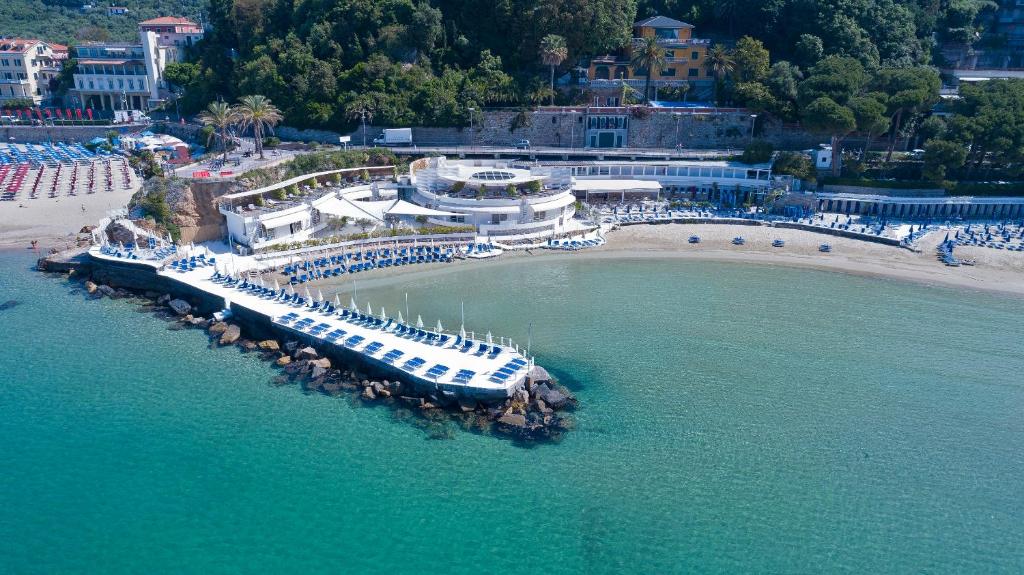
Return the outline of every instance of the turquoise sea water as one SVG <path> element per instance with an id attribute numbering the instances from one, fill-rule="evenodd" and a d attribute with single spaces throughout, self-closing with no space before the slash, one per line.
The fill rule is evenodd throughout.
<path id="1" fill-rule="evenodd" d="M 526 449 L 498 439 L 459 432 L 453 441 L 433 441 L 386 410 L 270 385 L 274 369 L 233 349 L 208 350 L 202 332 L 173 330 L 125 302 L 85 301 L 63 281 L 31 273 L 28 254 L 0 254 L 0 299 L 22 302 L 0 315 L 0 573 L 585 573 L 832 573 L 1018 573 L 1024 570 L 1024 357 L 1022 300 L 818 272 L 699 262 L 553 260 L 532 269 L 527 262 L 464 269 L 358 294 L 395 314 L 409 292 L 411 312 L 454 328 L 465 299 L 468 328 L 495 328 L 525 343 L 528 323 L 534 322 L 533 352 L 578 394 L 578 428 L 561 443 Z"/>

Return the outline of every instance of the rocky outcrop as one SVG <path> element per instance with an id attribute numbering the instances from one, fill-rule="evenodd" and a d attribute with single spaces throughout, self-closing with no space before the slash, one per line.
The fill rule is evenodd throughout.
<path id="1" fill-rule="evenodd" d="M 210 325 L 208 329 L 208 333 L 213 336 L 220 335 L 226 332 L 228 328 L 228 324 L 224 322 L 215 322 Z"/>
<path id="2" fill-rule="evenodd" d="M 95 294 L 98 288 L 97 284 L 87 280 L 84 284 L 84 288 L 89 295 Z"/>

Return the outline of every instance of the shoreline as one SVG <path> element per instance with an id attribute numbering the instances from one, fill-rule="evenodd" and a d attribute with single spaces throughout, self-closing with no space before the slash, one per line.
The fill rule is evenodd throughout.
<path id="1" fill-rule="evenodd" d="M 923 285 L 1024 297 L 1024 257 L 1020 258 L 1020 269 L 1013 266 L 997 267 L 949 268 L 934 259 L 934 249 L 942 235 L 934 231 L 930 242 L 923 242 L 920 253 L 896 247 L 822 235 L 807 231 L 718 224 L 676 224 L 676 230 L 671 226 L 633 226 L 608 233 L 606 245 L 573 252 L 543 249 L 508 252 L 494 259 L 458 261 L 441 266 L 394 268 L 376 271 L 370 276 L 355 276 L 361 288 L 371 289 L 415 278 L 458 272 L 471 262 L 474 268 L 530 261 L 619 260 L 655 259 L 712 262 L 789 268 L 844 273 L 855 276 L 894 280 Z M 718 239 L 720 246 L 703 238 L 709 235 L 729 237 L 733 234 L 751 237 L 757 230 L 766 235 L 784 237 L 787 247 L 763 249 L 751 242 L 741 248 Z M 352 283 L 352 275 L 334 279 L 320 280 L 306 284 L 336 293 L 344 293 Z M 702 235 L 702 243 L 695 245 L 666 243 L 666 237 L 654 238 L 645 236 L 669 236 L 675 230 L 677 236 Z M 797 238 L 814 244 L 812 250 L 788 248 Z M 817 253 L 817 244 L 826 242 L 834 245 L 837 250 L 828 254 Z"/>

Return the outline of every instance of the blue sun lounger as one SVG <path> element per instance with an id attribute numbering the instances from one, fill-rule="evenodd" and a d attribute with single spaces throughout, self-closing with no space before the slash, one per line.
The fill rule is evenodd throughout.
<path id="1" fill-rule="evenodd" d="M 385 354 L 382 359 L 387 363 L 392 364 L 405 354 L 402 350 L 394 349 Z"/>
<path id="2" fill-rule="evenodd" d="M 466 384 L 476 375 L 475 372 L 467 369 L 461 369 L 453 378 L 453 383 Z"/>
<path id="3" fill-rule="evenodd" d="M 384 347 L 381 343 L 374 341 L 367 345 L 368 346 L 364 349 L 365 353 L 372 355 L 375 354 Z"/>
<path id="4" fill-rule="evenodd" d="M 353 335 L 344 342 L 345 345 L 349 347 L 354 347 L 358 345 L 366 339 L 363 336 Z"/>
<path id="5" fill-rule="evenodd" d="M 427 362 L 419 357 L 414 357 L 405 363 L 403 367 L 406 371 L 414 372 L 421 368 Z"/>
<path id="6" fill-rule="evenodd" d="M 441 364 L 436 364 L 426 372 L 426 376 L 432 378 L 436 379 L 440 377 L 446 373 L 450 369 L 446 366 Z"/>

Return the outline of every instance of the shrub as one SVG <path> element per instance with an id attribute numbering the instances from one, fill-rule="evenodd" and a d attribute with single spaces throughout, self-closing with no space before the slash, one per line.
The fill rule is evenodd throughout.
<path id="1" fill-rule="evenodd" d="M 746 146 L 740 159 L 741 162 L 749 164 L 757 164 L 766 162 L 770 160 L 774 150 L 772 144 L 763 140 L 755 140 Z"/>

